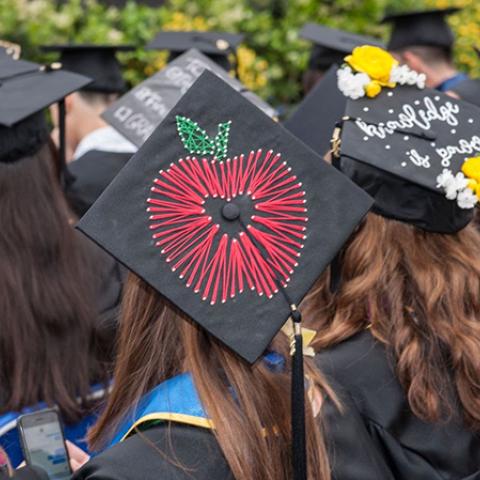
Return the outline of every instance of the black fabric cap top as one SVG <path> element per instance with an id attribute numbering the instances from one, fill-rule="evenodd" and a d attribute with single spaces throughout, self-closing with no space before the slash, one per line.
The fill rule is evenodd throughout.
<path id="1" fill-rule="evenodd" d="M 440 47 L 450 51 L 454 43 L 454 35 L 446 20 L 446 16 L 456 13 L 461 10 L 458 8 L 441 9 L 409 12 L 387 15 L 383 18 L 382 23 L 392 23 L 393 26 L 390 38 L 387 46 L 389 50 L 394 51 L 413 46 L 427 46 Z"/>
<path id="2" fill-rule="evenodd" d="M 357 46 L 366 45 L 371 45 L 383 47 L 382 42 L 371 37 L 359 35 L 344 31 L 327 27 L 312 23 L 307 23 L 302 28 L 299 34 L 301 38 L 312 41 L 314 44 L 309 60 L 309 69 L 316 70 L 327 70 L 333 65 L 339 65 L 343 63 L 343 58 Z"/>
<path id="3" fill-rule="evenodd" d="M 159 33 L 156 37 L 147 44 L 146 49 L 165 50 L 176 53 L 182 53 L 192 48 L 195 48 L 203 53 L 208 54 L 226 55 L 235 50 L 243 40 L 244 36 L 241 34 L 235 34 L 224 32 L 185 31 L 184 31 L 165 31 Z"/>
<path id="4" fill-rule="evenodd" d="M 461 206 L 460 198 L 446 198 L 446 190 L 439 184 L 439 177 L 446 169 L 454 176 L 461 171 L 462 166 L 467 158 L 478 156 L 480 152 L 480 109 L 468 103 L 458 100 L 434 90 L 405 86 L 399 86 L 392 90 L 384 89 L 377 97 L 348 100 L 341 139 L 341 156 L 340 169 L 376 199 L 373 210 L 384 216 L 413 224 L 425 230 L 441 233 L 453 233 L 465 227 L 473 217 L 474 207 Z"/>
<path id="5" fill-rule="evenodd" d="M 241 34 L 234 34 L 225 32 L 195 31 L 165 31 L 159 33 L 156 37 L 147 44 L 146 48 L 154 50 L 166 50 L 170 52 L 169 61 L 173 60 L 183 53 L 193 48 L 197 49 L 226 70 L 230 70 L 231 66 L 228 56 L 232 53 L 236 53 L 237 48 L 243 40 L 244 36 Z"/>
<path id="6" fill-rule="evenodd" d="M 65 97 L 65 96 L 89 83 L 90 79 L 80 75 L 60 70 L 53 70 L 41 65 L 21 60 L 15 60 L 7 55 L 0 55 L 0 162 L 11 162 L 34 153 L 47 141 L 47 128 L 42 110 Z"/>
<path id="7" fill-rule="evenodd" d="M 133 46 L 127 45 L 109 46 L 105 45 L 53 45 L 41 47 L 44 52 L 57 52 L 60 54 L 59 61 L 62 65 L 62 69 L 90 77 L 93 81 L 82 90 L 103 93 L 121 93 L 125 91 L 127 86 L 123 78 L 121 66 L 116 56 L 116 52 L 122 52 L 135 50 Z"/>
<path id="8" fill-rule="evenodd" d="M 41 65 L 21 60 L 16 60 L 6 55 L 0 57 L 0 125 L 10 126 L 60 100 L 72 92 L 81 88 L 92 81 L 88 78 L 82 75 L 60 70 L 53 70 Z"/>
<path id="9" fill-rule="evenodd" d="M 302 101 L 290 117 L 285 121 L 284 126 L 318 154 L 322 156 L 330 149 L 330 143 L 334 129 L 336 124 L 344 114 L 347 99 L 343 95 L 337 88 L 337 73 L 338 67 L 334 64 L 315 87 Z"/>
<path id="10" fill-rule="evenodd" d="M 195 321 L 249 362 L 255 362 L 291 314 L 291 304 L 298 304 L 347 239 L 373 202 L 369 196 L 213 73 L 205 71 L 193 85 L 80 221 L 77 227 L 181 309 Z"/>

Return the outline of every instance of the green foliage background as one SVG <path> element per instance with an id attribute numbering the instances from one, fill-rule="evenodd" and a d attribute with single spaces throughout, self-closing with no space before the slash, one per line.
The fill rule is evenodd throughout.
<path id="1" fill-rule="evenodd" d="M 53 0 L 0 0 L 0 39 L 9 40 L 22 45 L 24 57 L 39 61 L 49 61 L 53 59 L 40 52 L 39 45 L 71 42 L 82 43 L 130 43 L 139 47 L 134 54 L 123 54 L 122 59 L 125 65 L 129 81 L 134 84 L 156 71 L 164 65 L 166 58 L 164 53 L 143 51 L 142 46 L 161 30 L 191 29 L 242 32 L 246 35 L 245 46 L 240 52 L 240 77 L 246 85 L 274 104 L 295 102 L 300 94 L 300 79 L 307 62 L 309 44 L 297 38 L 297 32 L 305 22 L 310 21 L 385 38 L 388 34 L 387 27 L 377 24 L 386 8 L 402 9 L 458 5 L 465 6 L 463 12 L 452 17 L 451 21 L 458 37 L 456 58 L 460 68 L 480 77 L 480 63 L 472 47 L 480 44 L 480 1 L 476 0 L 308 0 L 169 0 L 161 7 L 149 7 L 130 0 L 123 8 L 108 7 L 95 0 L 67 0 L 60 5 Z"/>

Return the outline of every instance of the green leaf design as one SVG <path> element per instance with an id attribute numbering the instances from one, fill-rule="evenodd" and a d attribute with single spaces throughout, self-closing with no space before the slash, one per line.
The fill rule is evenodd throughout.
<path id="1" fill-rule="evenodd" d="M 227 155 L 229 137 L 231 121 L 219 124 L 218 128 L 218 132 L 214 139 L 210 138 L 206 131 L 199 126 L 198 123 L 187 117 L 176 115 L 177 130 L 180 138 L 185 148 L 189 153 L 199 155 L 212 155 L 219 160 L 223 160 Z"/>

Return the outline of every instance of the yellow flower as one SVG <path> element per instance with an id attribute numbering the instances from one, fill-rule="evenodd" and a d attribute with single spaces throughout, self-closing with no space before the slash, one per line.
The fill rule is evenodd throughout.
<path id="1" fill-rule="evenodd" d="M 371 98 L 375 97 L 380 93 L 382 88 L 380 84 L 376 81 L 371 81 L 365 88 L 366 95 Z"/>
<path id="2" fill-rule="evenodd" d="M 472 179 L 480 183 L 480 157 L 473 157 L 467 159 L 462 166 L 462 171 L 467 178 Z"/>
<path id="3" fill-rule="evenodd" d="M 398 63 L 393 56 L 386 51 L 378 47 L 365 45 L 367 46 L 356 47 L 351 54 L 344 59 L 355 71 L 365 73 L 373 80 L 377 82 L 379 86 L 395 87 L 394 83 L 390 82 L 390 75 L 392 68 L 398 65 Z M 377 87 L 375 87 L 376 92 Z"/>

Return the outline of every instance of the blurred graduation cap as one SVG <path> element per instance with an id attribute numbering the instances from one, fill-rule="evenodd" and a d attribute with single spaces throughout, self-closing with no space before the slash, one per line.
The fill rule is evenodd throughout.
<path id="1" fill-rule="evenodd" d="M 414 11 L 388 14 L 382 19 L 382 23 L 391 23 L 393 26 L 390 38 L 387 47 L 390 51 L 400 50 L 407 47 L 416 46 L 426 46 L 439 47 L 451 52 L 454 42 L 454 35 L 446 20 L 449 15 L 456 13 L 462 9 L 452 7 L 443 9 L 434 9 L 422 11 Z"/>
<path id="2" fill-rule="evenodd" d="M 224 32 L 184 31 L 165 31 L 159 33 L 156 37 L 147 44 L 146 48 L 153 50 L 166 50 L 170 52 L 169 61 L 173 60 L 183 53 L 193 48 L 197 49 L 223 68 L 228 71 L 232 68 L 229 58 L 230 53 L 236 57 L 236 50 L 245 37 L 241 34 L 235 34 Z"/>
<path id="3" fill-rule="evenodd" d="M 82 89 L 88 91 L 104 93 L 123 93 L 127 87 L 122 75 L 122 68 L 116 56 L 116 52 L 134 51 L 134 47 L 130 45 L 119 45 L 115 46 L 107 45 L 93 45 L 86 44 L 82 45 L 55 45 L 43 46 L 42 50 L 46 52 L 55 52 L 60 54 L 59 59 L 63 69 L 83 75 L 92 78 L 92 82 Z"/>
<path id="4" fill-rule="evenodd" d="M 277 116 L 277 111 L 252 92 L 248 91 L 239 81 L 229 75 L 226 71 L 205 55 L 195 49 L 191 49 L 171 62 L 163 69 L 138 85 L 115 102 L 103 112 L 102 117 L 122 135 L 137 146 L 140 147 L 167 115 L 183 95 L 205 69 L 210 70 L 228 83 L 255 105 L 271 117 Z"/>
<path id="5" fill-rule="evenodd" d="M 298 402 L 303 402 L 304 384 L 299 312 L 296 307 L 359 223 L 371 205 L 371 199 L 347 178 L 329 165 L 282 127 L 254 106 L 239 93 L 210 71 L 204 71 L 198 79 L 80 221 L 78 228 L 188 315 L 192 319 L 248 362 L 254 362 L 264 353 L 271 341 L 291 315 L 295 323 L 295 351 L 292 382 Z M 302 444 L 295 453 L 295 470 L 301 467 L 304 448 Z M 295 421 L 301 422 L 303 403 L 295 412 Z M 296 435 L 302 436 L 301 426 L 293 429 Z"/>
<path id="6" fill-rule="evenodd" d="M 346 103 L 346 99 L 337 87 L 337 73 L 338 67 L 334 64 L 324 76 L 302 101 L 290 117 L 284 122 L 284 126 L 318 154 L 322 156 L 330 149 L 330 142 L 336 125 L 343 115 L 345 110 Z"/>
<path id="7" fill-rule="evenodd" d="M 409 223 L 428 231 L 442 233 L 454 233 L 465 227 L 473 217 L 476 197 L 472 190 L 466 187 L 467 182 L 460 173 L 468 157 L 473 157 L 480 154 L 480 108 L 430 89 L 421 90 L 411 86 L 398 86 L 392 90 L 384 89 L 376 98 L 348 99 L 341 133 L 338 166 L 341 170 L 375 199 L 373 211 L 383 216 Z"/>
<path id="8" fill-rule="evenodd" d="M 309 60 L 308 69 L 326 71 L 333 65 L 341 65 L 345 56 L 353 50 L 356 46 L 365 45 L 370 45 L 383 47 L 382 42 L 371 37 L 354 34 L 341 30 L 335 29 L 312 23 L 307 23 L 301 29 L 299 36 L 314 43 Z"/>
<path id="9" fill-rule="evenodd" d="M 16 60 L 7 55 L 0 55 L 0 162 L 13 162 L 23 157 L 34 153 L 47 141 L 48 133 L 45 119 L 42 110 L 57 102 L 62 106 L 64 97 L 72 92 L 85 86 L 90 82 L 89 78 L 73 73 L 59 70 L 59 66 L 54 64 L 47 66 L 21 60 Z M 65 163 L 64 148 L 65 144 L 64 135 L 64 109 L 60 108 L 60 144 L 61 169 Z"/>

